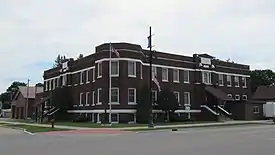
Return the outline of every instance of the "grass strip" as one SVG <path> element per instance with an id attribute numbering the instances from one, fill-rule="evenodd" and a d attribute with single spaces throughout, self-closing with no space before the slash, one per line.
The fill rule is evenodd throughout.
<path id="1" fill-rule="evenodd" d="M 6 124 L 3 126 L 14 128 L 19 128 L 24 129 L 29 132 L 34 133 L 48 132 L 53 131 L 62 131 L 71 130 L 69 129 L 62 129 L 58 128 L 42 127 L 28 125 L 18 124 Z"/>

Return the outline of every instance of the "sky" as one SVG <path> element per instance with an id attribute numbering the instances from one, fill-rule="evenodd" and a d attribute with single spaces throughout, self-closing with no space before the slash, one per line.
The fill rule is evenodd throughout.
<path id="1" fill-rule="evenodd" d="M 269 0 L 152 0 L 50 0 L 0 0 L 0 92 L 4 92 L 13 81 L 19 81 L 26 82 L 29 78 L 31 86 L 38 82 L 43 82 L 43 71 L 52 67 L 54 61 L 58 54 L 76 58 L 80 54 L 88 55 L 95 52 L 95 46 L 99 45 L 106 42 L 126 42 L 138 44 L 146 49 L 149 26 L 152 26 L 154 50 L 190 56 L 194 53 L 207 53 L 216 57 L 222 60 L 226 60 L 229 58 L 235 62 L 251 65 L 251 69 L 264 69 L 266 68 L 275 69 L 274 53 L 275 45 L 275 0 Z"/>

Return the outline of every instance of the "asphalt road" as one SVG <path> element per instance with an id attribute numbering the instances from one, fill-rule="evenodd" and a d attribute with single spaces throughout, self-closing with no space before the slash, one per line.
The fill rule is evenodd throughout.
<path id="1" fill-rule="evenodd" d="M 40 134 L 34 136 L 23 134 L 6 135 L 0 134 L 0 154 L 41 155 L 86 155 L 90 154 L 97 155 L 166 155 L 170 154 L 173 155 L 201 155 L 199 154 L 208 155 L 258 155 L 262 154 L 271 155 L 275 153 L 275 125 L 251 125 L 247 126 L 224 127 L 210 128 L 202 128 L 184 129 L 176 132 L 168 131 L 159 131 L 140 133 L 134 133 L 119 135 L 61 135 L 57 136 Z M 0 133 L 5 129 L 0 129 Z"/>

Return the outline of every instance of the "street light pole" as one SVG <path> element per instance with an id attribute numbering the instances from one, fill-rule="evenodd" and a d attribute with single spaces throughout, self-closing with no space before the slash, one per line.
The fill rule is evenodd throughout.
<path id="1" fill-rule="evenodd" d="M 152 109 L 153 111 L 152 98 L 152 62 L 153 58 L 152 47 L 152 38 L 151 27 L 150 25 L 149 31 L 149 35 L 148 39 L 149 43 L 148 42 L 149 46 L 148 44 L 150 50 L 149 61 L 150 66 L 148 67 L 150 67 L 149 72 L 150 70 L 149 77 L 149 82 L 150 98 L 150 111 L 149 120 L 148 127 L 154 127 L 153 120 L 153 114 Z"/>
<path id="2" fill-rule="evenodd" d="M 28 116 L 28 108 L 29 104 L 28 106 L 29 98 L 29 84 L 30 80 L 28 78 L 27 87 L 27 93 L 26 106 L 26 111 L 25 118 L 29 117 Z"/>

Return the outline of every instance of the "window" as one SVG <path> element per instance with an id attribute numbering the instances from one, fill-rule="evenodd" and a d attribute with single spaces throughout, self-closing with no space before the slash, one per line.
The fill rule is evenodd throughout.
<path id="1" fill-rule="evenodd" d="M 64 75 L 63 78 L 62 82 L 63 84 L 64 87 L 67 83 L 67 75 Z"/>
<path id="2" fill-rule="evenodd" d="M 136 104 L 136 89 L 134 88 L 128 88 L 128 104 Z"/>
<path id="3" fill-rule="evenodd" d="M 239 77 L 237 76 L 234 77 L 235 87 L 239 87 Z"/>
<path id="4" fill-rule="evenodd" d="M 128 77 L 136 77 L 136 62 L 132 61 L 128 61 Z"/>
<path id="5" fill-rule="evenodd" d="M 111 61 L 111 76 L 119 76 L 119 61 Z"/>
<path id="6" fill-rule="evenodd" d="M 226 95 L 230 98 L 232 98 L 232 94 L 230 94 Z"/>
<path id="7" fill-rule="evenodd" d="M 55 81 L 55 86 L 57 89 L 58 85 L 58 78 L 56 78 Z"/>
<path id="8" fill-rule="evenodd" d="M 230 87 L 232 86 L 231 81 L 231 76 L 229 75 L 227 75 L 227 86 Z"/>
<path id="9" fill-rule="evenodd" d="M 119 121 L 119 114 L 116 114 L 112 113 L 111 116 L 111 122 L 114 123 L 118 123 Z"/>
<path id="10" fill-rule="evenodd" d="M 247 86 L 246 77 L 242 77 L 242 86 L 243 88 L 247 88 Z"/>
<path id="11" fill-rule="evenodd" d="M 80 84 L 83 84 L 84 79 L 83 76 L 84 76 L 83 72 L 78 73 L 80 74 L 80 77 L 79 81 L 80 79 Z"/>
<path id="12" fill-rule="evenodd" d="M 240 95 L 236 94 L 235 96 L 235 100 L 240 100 Z"/>
<path id="13" fill-rule="evenodd" d="M 179 69 L 173 69 L 173 82 L 179 82 Z"/>
<path id="14" fill-rule="evenodd" d="M 49 82 L 48 86 L 49 84 L 49 90 L 51 90 L 51 80 L 47 81 Z"/>
<path id="15" fill-rule="evenodd" d="M 190 100 L 190 92 L 184 92 L 184 105 L 186 106 L 190 106 L 191 105 Z"/>
<path id="16" fill-rule="evenodd" d="M 95 82 L 95 68 L 92 68 L 92 81 Z"/>
<path id="17" fill-rule="evenodd" d="M 223 74 L 219 74 L 218 77 L 219 82 L 219 86 L 223 86 L 224 85 L 223 78 Z"/>
<path id="18" fill-rule="evenodd" d="M 47 90 L 50 90 L 50 82 L 49 84 L 50 81 L 45 82 L 47 83 Z"/>
<path id="19" fill-rule="evenodd" d="M 168 68 L 162 68 L 162 81 L 168 81 Z"/>
<path id="20" fill-rule="evenodd" d="M 157 68 L 152 66 L 152 78 L 155 74 L 155 77 L 157 77 Z"/>
<path id="21" fill-rule="evenodd" d="M 247 100 L 247 95 L 242 95 L 242 100 Z"/>
<path id="22" fill-rule="evenodd" d="M 44 81 L 44 87 L 45 89 L 43 90 L 47 91 L 47 81 Z"/>
<path id="23" fill-rule="evenodd" d="M 115 104 L 119 103 L 119 88 L 111 88 L 111 103 L 117 103 Z"/>
<path id="24" fill-rule="evenodd" d="M 97 105 L 101 105 L 102 104 L 101 100 L 102 94 L 102 88 L 98 88 L 97 91 Z"/>
<path id="25" fill-rule="evenodd" d="M 211 84 L 211 72 L 203 71 L 202 73 L 203 83 L 207 84 Z"/>
<path id="26" fill-rule="evenodd" d="M 255 114 L 259 114 L 260 112 L 259 106 L 253 106 L 253 113 Z"/>
<path id="27" fill-rule="evenodd" d="M 92 106 L 96 105 L 95 104 L 95 97 L 96 99 L 95 91 L 93 91 L 92 94 Z"/>
<path id="28" fill-rule="evenodd" d="M 90 105 L 90 92 L 86 92 L 86 105 L 85 103 L 86 106 Z"/>
<path id="29" fill-rule="evenodd" d="M 80 93 L 79 98 L 79 105 L 82 106 L 83 106 L 83 101 L 84 97 L 83 99 L 83 93 Z"/>
<path id="30" fill-rule="evenodd" d="M 152 90 L 151 94 L 152 92 L 152 102 L 154 103 L 151 103 L 156 105 L 157 99 L 157 91 L 156 90 Z"/>
<path id="31" fill-rule="evenodd" d="M 180 105 L 180 93 L 176 91 L 173 92 L 177 100 L 179 105 Z"/>
<path id="32" fill-rule="evenodd" d="M 143 65 L 141 63 L 140 67 L 140 71 L 141 79 L 143 79 Z"/>
<path id="33" fill-rule="evenodd" d="M 86 83 L 89 83 L 90 81 L 90 70 L 87 70 L 86 73 Z"/>
<path id="34" fill-rule="evenodd" d="M 183 72 L 184 79 L 184 83 L 189 83 L 189 71 L 185 70 Z"/>
<path id="35" fill-rule="evenodd" d="M 55 87 L 55 79 L 53 79 L 52 82 L 53 87 L 52 87 L 54 91 Z"/>
<path id="36" fill-rule="evenodd" d="M 102 77 L 102 62 L 99 62 L 97 65 L 97 77 L 100 78 Z"/>

